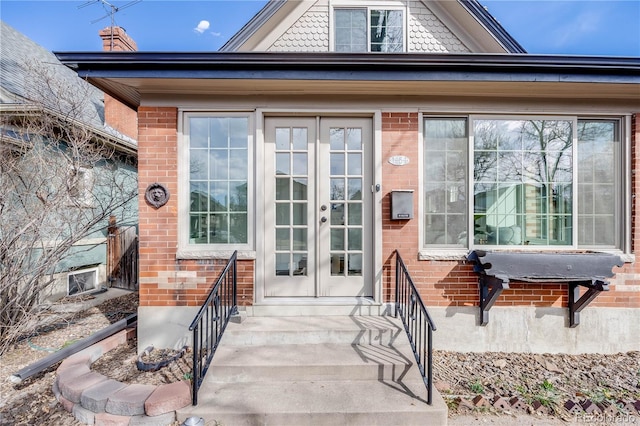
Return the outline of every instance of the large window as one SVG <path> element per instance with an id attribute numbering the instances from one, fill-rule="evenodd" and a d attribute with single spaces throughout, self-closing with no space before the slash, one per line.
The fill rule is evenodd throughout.
<path id="1" fill-rule="evenodd" d="M 189 245 L 242 245 L 249 243 L 249 219 L 248 192 L 250 159 L 249 152 L 249 118 L 245 116 L 210 116 L 195 115 L 188 116 L 185 128 L 188 137 L 189 218 Z"/>
<path id="2" fill-rule="evenodd" d="M 361 8 L 335 8 L 334 13 L 334 50 L 338 52 L 404 52 L 404 15 L 402 10 L 384 10 Z"/>
<path id="3" fill-rule="evenodd" d="M 424 125 L 424 246 L 551 246 L 613 248 L 620 247 L 621 231 L 616 225 L 620 209 L 620 185 L 621 155 L 619 147 L 619 122 L 615 120 L 594 120 L 550 117 L 522 118 L 477 117 L 469 119 L 465 118 L 425 118 Z M 466 196 L 469 190 L 473 191 L 473 196 Z"/>

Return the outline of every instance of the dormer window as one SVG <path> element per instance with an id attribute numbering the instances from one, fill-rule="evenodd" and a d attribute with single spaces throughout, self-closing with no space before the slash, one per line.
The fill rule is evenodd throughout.
<path id="1" fill-rule="evenodd" d="M 335 8 L 334 13 L 334 51 L 339 52 L 380 52 L 391 53 L 404 51 L 404 14 L 402 9 L 390 9 L 386 10 L 366 8 Z"/>

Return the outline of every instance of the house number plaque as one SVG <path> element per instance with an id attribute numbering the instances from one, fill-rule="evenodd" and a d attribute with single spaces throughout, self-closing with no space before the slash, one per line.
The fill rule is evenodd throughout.
<path id="1" fill-rule="evenodd" d="M 405 156 L 400 155 L 396 155 L 389 158 L 388 161 L 390 164 L 397 166 L 402 166 L 408 164 L 409 164 L 409 158 Z"/>

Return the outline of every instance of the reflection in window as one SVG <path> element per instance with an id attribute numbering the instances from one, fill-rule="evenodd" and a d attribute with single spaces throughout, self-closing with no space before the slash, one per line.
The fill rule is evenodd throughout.
<path id="1" fill-rule="evenodd" d="M 190 191 L 190 244 L 243 244 L 248 242 L 248 117 L 191 117 L 189 121 Z"/>
<path id="2" fill-rule="evenodd" d="M 336 8 L 334 18 L 334 44 L 336 52 L 404 52 L 404 14 L 402 10 L 382 10 L 362 8 Z"/>
<path id="3" fill-rule="evenodd" d="M 620 204 L 621 176 L 620 121 L 609 119 L 578 119 L 576 127 L 574 119 L 476 119 L 467 134 L 467 118 L 428 118 L 424 119 L 424 246 L 452 246 L 487 245 L 522 246 L 526 245 L 619 248 L 621 244 Z M 466 197 L 467 187 L 473 188 L 473 198 Z M 468 183 L 465 176 L 472 176 L 473 181 Z M 466 154 L 470 144 L 473 152 Z M 467 167 L 467 158 L 473 163 Z"/>
<path id="4" fill-rule="evenodd" d="M 616 226 L 617 203 L 616 192 L 616 186 L 618 179 L 616 172 L 616 157 L 619 138 L 617 121 L 608 120 L 579 120 L 578 125 L 578 198 L 578 243 L 583 246 L 604 246 L 617 247 L 618 243 L 618 237 L 620 233 Z"/>
<path id="5" fill-rule="evenodd" d="M 572 120 L 497 120 L 478 120 L 474 122 L 474 226 L 473 235 L 476 244 L 496 245 L 572 245 L 572 190 L 573 168 L 573 143 Z"/>
<path id="6" fill-rule="evenodd" d="M 467 245 L 467 229 L 467 180 L 467 120 L 463 118 L 429 118 L 425 120 L 424 133 L 424 176 L 425 244 L 432 245 Z"/>

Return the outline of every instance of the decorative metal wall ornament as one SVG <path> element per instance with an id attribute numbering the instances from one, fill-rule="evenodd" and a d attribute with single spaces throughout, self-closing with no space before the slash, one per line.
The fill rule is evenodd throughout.
<path id="1" fill-rule="evenodd" d="M 170 194 L 167 188 L 162 184 L 156 182 L 149 185 L 146 190 L 145 194 L 145 198 L 148 203 L 152 206 L 157 209 L 161 207 L 167 203 L 170 197 Z"/>

